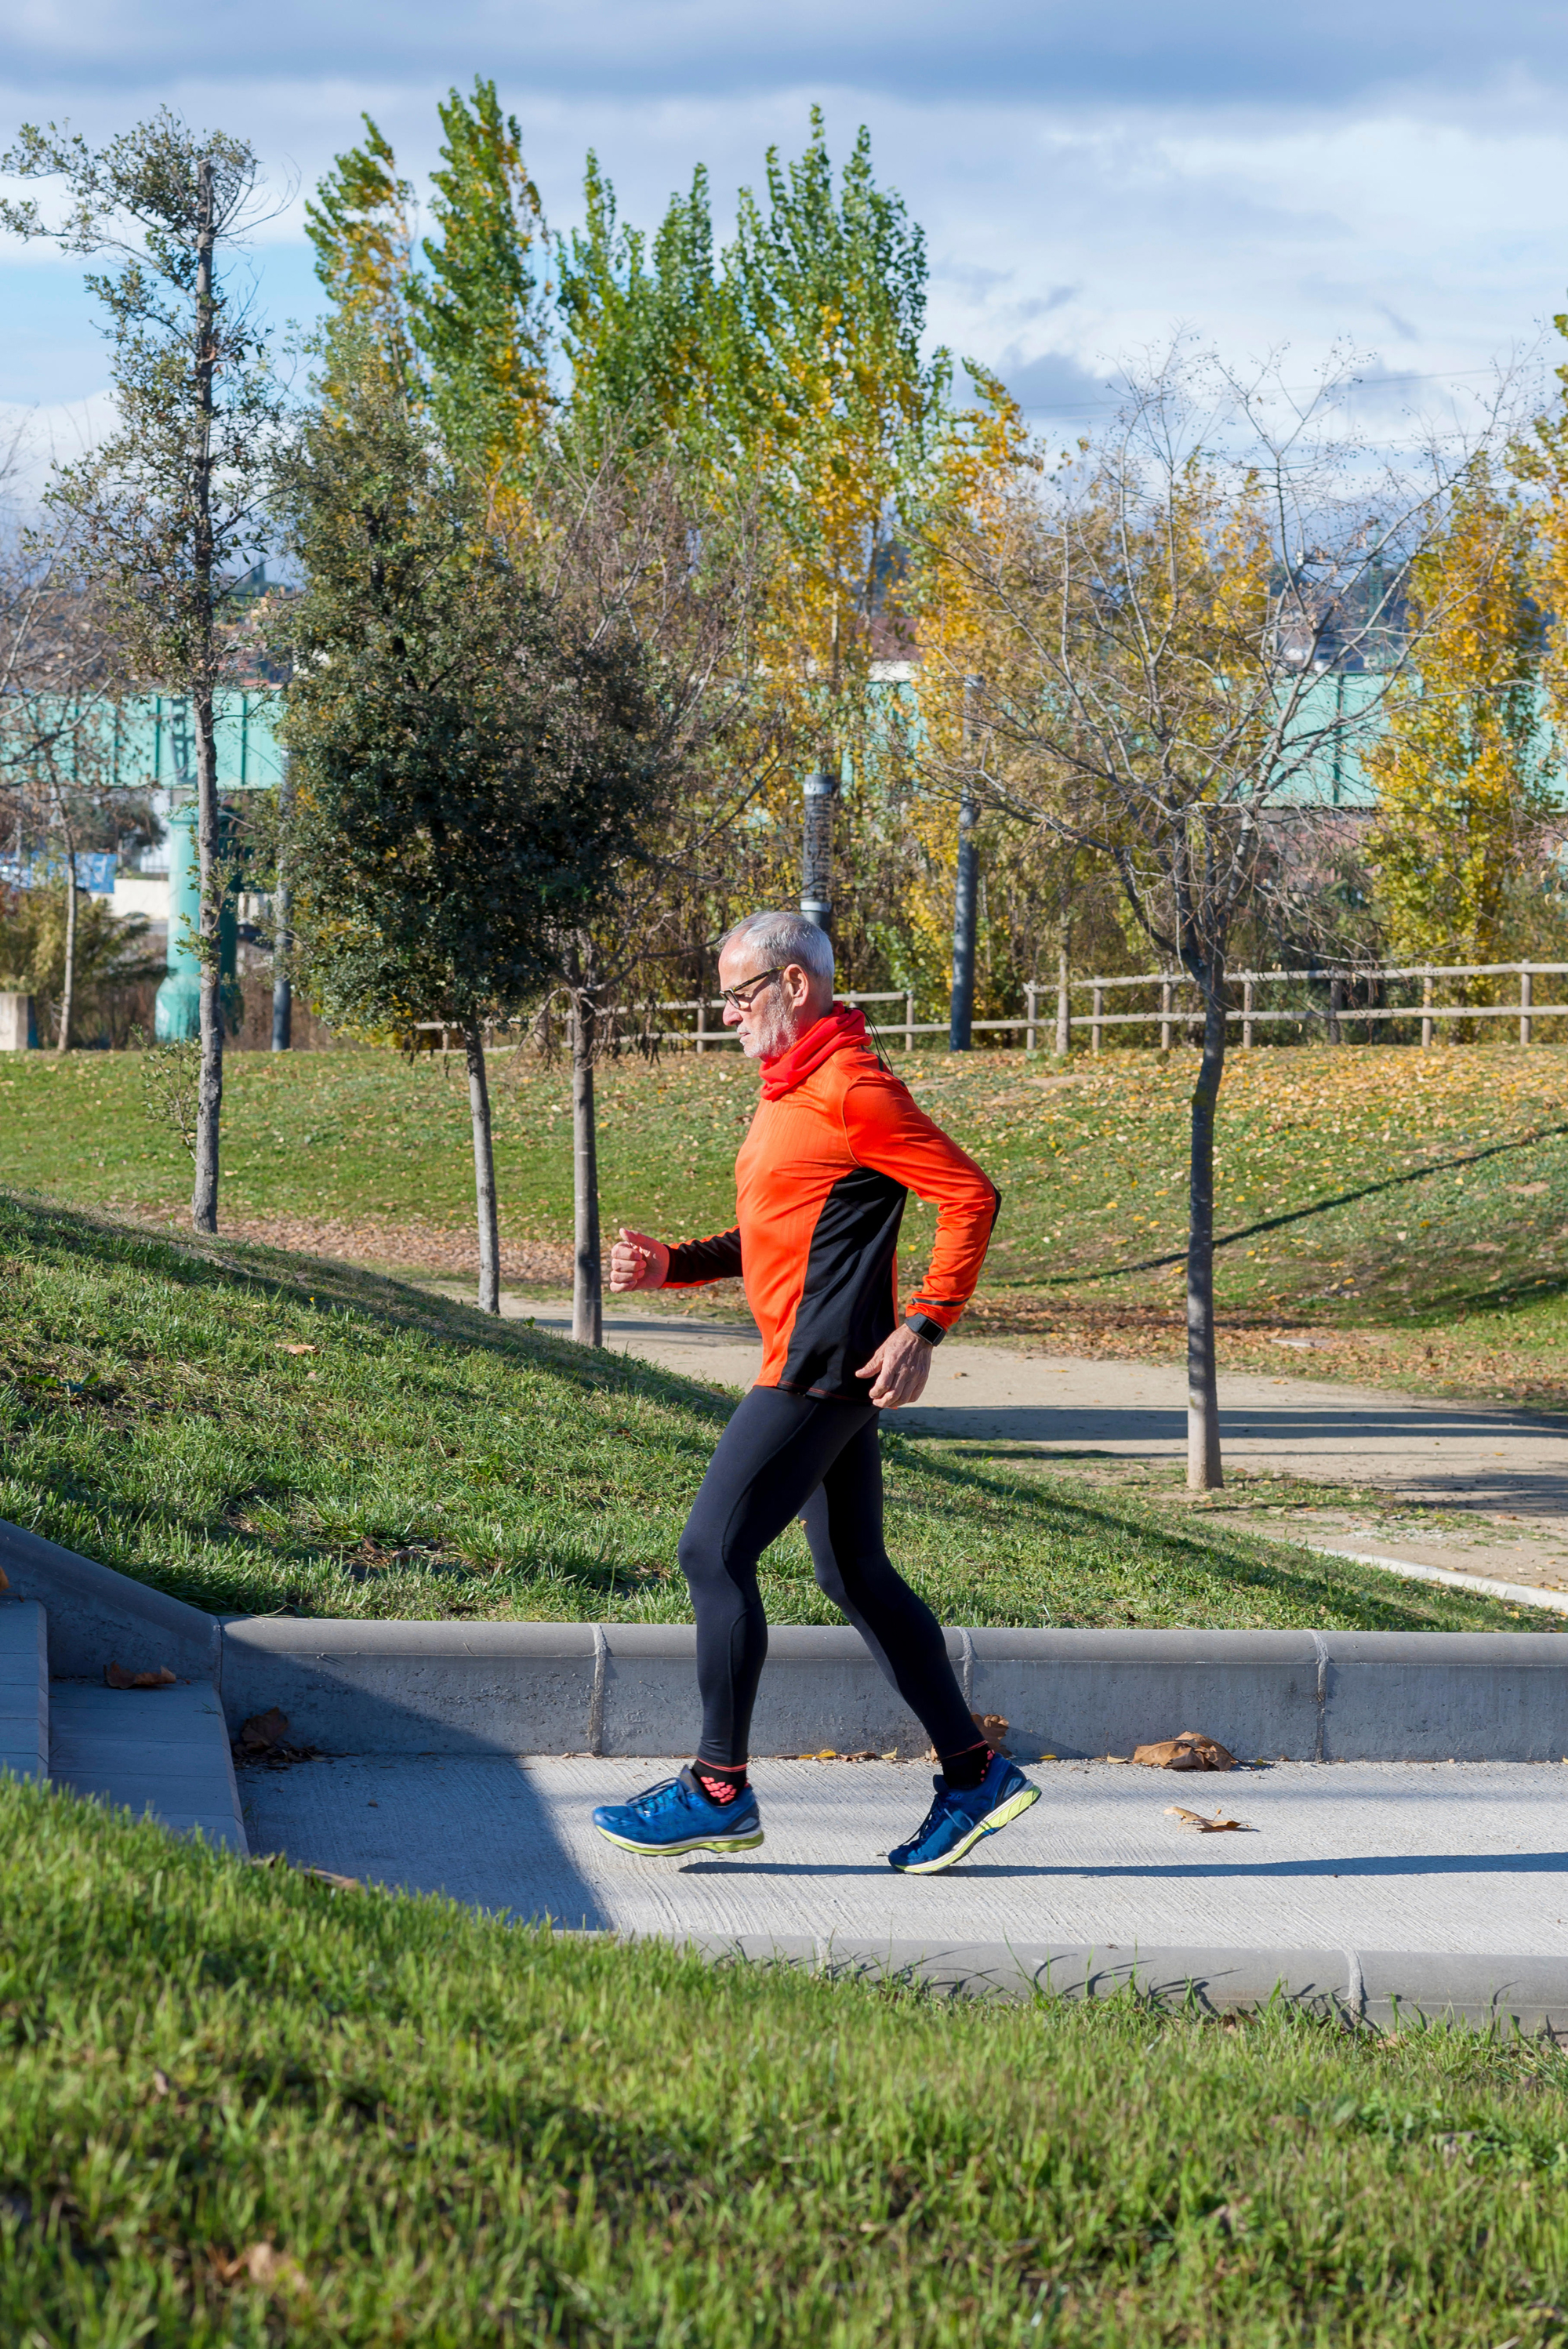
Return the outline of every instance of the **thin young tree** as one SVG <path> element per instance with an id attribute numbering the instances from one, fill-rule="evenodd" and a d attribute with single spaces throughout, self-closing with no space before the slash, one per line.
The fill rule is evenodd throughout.
<path id="1" fill-rule="evenodd" d="M 82 580 L 96 588 L 125 670 L 142 682 L 188 698 L 195 745 L 201 901 L 199 931 L 201 1067 L 191 1214 L 197 1231 L 217 1229 L 223 1048 L 220 923 L 227 883 L 218 792 L 213 709 L 231 657 L 225 634 L 232 598 L 266 547 L 265 494 L 282 404 L 261 331 L 224 267 L 262 214 L 260 167 L 250 146 L 221 131 L 197 132 L 167 109 L 97 150 L 67 126 L 24 127 L 0 173 L 63 183 L 63 211 L 49 222 L 33 199 L 0 202 L 0 224 L 26 239 L 46 238 L 72 254 L 117 256 L 119 266 L 87 277 L 107 311 L 117 427 L 88 458 L 56 469 L 46 501 Z"/>
<path id="2" fill-rule="evenodd" d="M 1282 813 L 1320 797 L 1335 758 L 1374 738 L 1386 698 L 1420 649 L 1401 600 L 1407 569 L 1440 524 L 1447 498 L 1474 451 L 1429 447 L 1408 471 L 1375 470 L 1342 430 L 1343 378 L 1328 374 L 1308 398 L 1285 391 L 1274 367 L 1244 382 L 1180 345 L 1161 366 L 1130 382 L 1115 425 L 1052 471 L 1019 470 L 974 523 L 962 507 L 933 519 L 928 578 L 937 585 L 949 567 L 986 626 L 988 666 L 970 705 L 990 802 L 1091 852 L 1114 872 L 1132 917 L 1164 958 L 1191 979 L 1202 1002 L 1202 1044 L 1191 1099 L 1186 1306 L 1190 1486 L 1211 1490 L 1222 1481 L 1217 1398 L 1213 1285 L 1214 1119 L 1226 1054 L 1227 967 L 1233 932 L 1267 882 L 1269 836 Z"/>

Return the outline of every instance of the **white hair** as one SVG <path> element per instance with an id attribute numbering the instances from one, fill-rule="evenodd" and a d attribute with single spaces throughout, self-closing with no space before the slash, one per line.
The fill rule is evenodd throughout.
<path id="1" fill-rule="evenodd" d="M 797 912 L 764 911 L 748 916 L 727 932 L 718 943 L 718 951 L 743 939 L 765 959 L 779 968 L 797 963 L 813 978 L 831 986 L 834 975 L 834 953 L 829 936 Z"/>

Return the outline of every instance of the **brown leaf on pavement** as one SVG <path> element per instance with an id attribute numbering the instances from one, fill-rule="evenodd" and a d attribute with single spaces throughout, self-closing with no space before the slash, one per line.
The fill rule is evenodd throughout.
<path id="1" fill-rule="evenodd" d="M 1217 1811 L 1212 1818 L 1177 1806 L 1169 1806 L 1163 1815 L 1171 1816 L 1182 1824 L 1204 1833 L 1233 1831 L 1248 1832 L 1257 1831 L 1245 1823 L 1224 1816 Z"/>
<path id="2" fill-rule="evenodd" d="M 177 1677 L 167 1666 L 139 1673 L 127 1673 L 115 1661 L 111 1661 L 105 1669 L 105 1682 L 111 1688 L 120 1690 L 139 1690 L 153 1689 L 176 1684 Z"/>
<path id="3" fill-rule="evenodd" d="M 9 1588 L 9 1582 L 4 1569 L 0 1567 L 0 1593 Z"/>
<path id="4" fill-rule="evenodd" d="M 288 1718 L 275 1706 L 264 1713 L 249 1717 L 241 1727 L 238 1743 L 249 1751 L 264 1751 L 281 1744 L 286 1739 L 289 1728 Z"/>
<path id="5" fill-rule="evenodd" d="M 1228 1771 L 1237 1766 L 1234 1755 L 1216 1741 L 1200 1733 L 1188 1731 L 1172 1739 L 1135 1747 L 1131 1760 L 1136 1764 L 1174 1770 L 1200 1770 Z"/>

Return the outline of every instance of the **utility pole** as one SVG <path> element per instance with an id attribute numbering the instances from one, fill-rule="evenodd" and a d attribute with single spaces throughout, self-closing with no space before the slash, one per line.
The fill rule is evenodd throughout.
<path id="1" fill-rule="evenodd" d="M 978 815 L 966 758 L 959 815 L 959 829 L 953 943 L 953 973 L 950 1010 L 950 1051 L 966 1051 L 972 1049 L 978 884 L 978 854 L 975 833 Z M 970 740 L 972 703 L 976 679 L 967 678 L 965 687 L 964 742 L 966 753 Z"/>
<path id="2" fill-rule="evenodd" d="M 290 968 L 289 893 L 287 864 L 288 819 L 291 809 L 290 778 L 286 767 L 280 787 L 280 835 L 273 911 L 273 968 L 272 1049 L 274 1052 L 289 1050 L 292 1040 L 292 980 Z"/>
<path id="3" fill-rule="evenodd" d="M 838 786 L 826 752 L 819 771 L 806 779 L 803 787 L 803 804 L 800 914 L 809 923 L 832 936 L 832 807 Z"/>

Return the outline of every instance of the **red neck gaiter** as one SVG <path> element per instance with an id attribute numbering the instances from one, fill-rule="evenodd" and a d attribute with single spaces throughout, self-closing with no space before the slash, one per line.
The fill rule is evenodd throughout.
<path id="1" fill-rule="evenodd" d="M 831 1010 L 820 1018 L 783 1053 L 763 1061 L 762 1098 L 775 1100 L 794 1090 L 841 1050 L 870 1042 L 863 1012 L 835 1004 Z"/>

